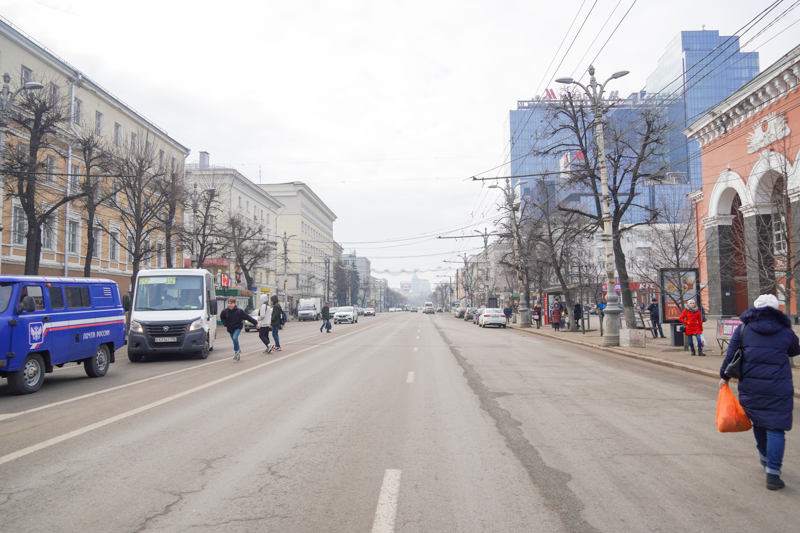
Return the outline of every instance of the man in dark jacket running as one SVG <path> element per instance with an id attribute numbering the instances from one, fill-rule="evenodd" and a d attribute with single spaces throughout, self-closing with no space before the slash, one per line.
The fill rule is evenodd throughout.
<path id="1" fill-rule="evenodd" d="M 273 338 L 275 342 L 274 349 L 276 351 L 281 351 L 281 350 L 278 332 L 283 321 L 283 311 L 280 305 L 278 296 L 274 294 L 271 298 L 272 306 L 272 310 L 271 323 Z"/>
<path id="2" fill-rule="evenodd" d="M 330 303 L 326 302 L 321 311 L 321 313 L 323 322 L 320 328 L 321 333 L 326 326 L 329 334 L 331 329 L 330 314 L 329 304 Z"/>
<path id="3" fill-rule="evenodd" d="M 731 338 L 725 359 L 720 370 L 720 388 L 730 380 L 725 371 L 739 347 L 743 336 L 744 353 L 741 376 L 738 383 L 739 401 L 751 421 L 761 463 L 766 469 L 766 485 L 769 490 L 776 490 L 786 486 L 780 477 L 785 445 L 785 432 L 791 430 L 794 393 L 791 364 L 789 358 L 800 354 L 800 345 L 797 335 L 793 332 L 789 318 L 779 310 L 779 303 L 775 295 L 763 295 L 755 300 L 754 307 L 741 315 L 743 325 L 738 327 Z"/>
<path id="4" fill-rule="evenodd" d="M 243 328 L 244 319 L 250 322 L 258 329 L 259 325 L 257 321 L 244 311 L 236 306 L 236 299 L 232 297 L 227 300 L 227 309 L 223 310 L 220 316 L 221 323 L 225 326 L 233 341 L 234 349 L 235 353 L 233 359 L 238 362 L 241 356 L 241 352 L 238 338 Z"/>

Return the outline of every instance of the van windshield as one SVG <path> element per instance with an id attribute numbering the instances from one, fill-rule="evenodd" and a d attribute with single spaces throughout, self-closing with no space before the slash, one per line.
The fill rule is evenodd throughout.
<path id="1" fill-rule="evenodd" d="M 11 297 L 13 286 L 11 285 L 0 285 L 0 313 L 4 312 L 7 310 Z"/>
<path id="2" fill-rule="evenodd" d="M 203 278 L 199 276 L 152 276 L 152 277 L 139 277 L 136 293 L 135 310 L 139 311 L 148 310 L 198 310 L 203 309 Z"/>

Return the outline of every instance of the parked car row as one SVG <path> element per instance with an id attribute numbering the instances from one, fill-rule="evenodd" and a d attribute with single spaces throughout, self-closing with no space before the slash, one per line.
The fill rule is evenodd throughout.
<path id="1" fill-rule="evenodd" d="M 506 328 L 506 319 L 502 309 L 481 307 L 482 308 L 466 307 L 453 308 L 453 317 L 463 319 L 481 327 L 494 326 Z"/>

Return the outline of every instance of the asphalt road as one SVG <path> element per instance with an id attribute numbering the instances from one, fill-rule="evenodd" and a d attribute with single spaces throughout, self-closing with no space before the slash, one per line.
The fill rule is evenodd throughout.
<path id="1" fill-rule="evenodd" d="M 122 352 L 106 377 L 89 380 L 78 365 L 49 374 L 41 391 L 17 398 L 0 385 L 0 531 L 94 532 L 175 531 L 375 532 L 656 531 L 796 531 L 800 522 L 798 446 L 789 432 L 783 470 L 787 489 L 767 492 L 751 433 L 720 435 L 714 426 L 717 386 L 715 380 L 510 330 L 481 329 L 445 314 L 386 313 L 319 334 L 318 323 L 291 323 L 281 334 L 283 352 L 264 355 L 256 333 L 242 334 L 243 361 L 233 362 L 230 342 L 224 336 L 206 361 L 175 357 L 132 364 Z"/>

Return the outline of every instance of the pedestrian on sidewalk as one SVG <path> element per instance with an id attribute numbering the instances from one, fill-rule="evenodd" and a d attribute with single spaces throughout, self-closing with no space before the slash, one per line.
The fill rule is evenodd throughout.
<path id="1" fill-rule="evenodd" d="M 575 302 L 572 317 L 574 321 L 575 326 L 575 330 L 580 329 L 580 320 L 582 319 L 582 315 L 583 311 L 580 302 Z"/>
<path id="2" fill-rule="evenodd" d="M 562 314 L 562 307 L 559 301 L 556 300 L 551 311 L 551 318 L 553 327 L 555 331 L 560 331 Z"/>
<path id="3" fill-rule="evenodd" d="M 775 490 L 785 487 L 785 483 L 780 477 L 785 445 L 785 432 L 791 430 L 793 418 L 794 390 L 790 358 L 800 354 L 800 346 L 797 335 L 793 332 L 789 318 L 779 310 L 779 301 L 772 294 L 759 296 L 754 303 L 754 308 L 748 310 L 739 317 L 743 323 L 732 335 L 720 372 L 720 388 L 731 378 L 724 373 L 743 340 L 744 353 L 741 376 L 738 383 L 739 400 L 745 412 L 751 421 L 761 464 L 766 470 L 766 489 Z"/>
<path id="4" fill-rule="evenodd" d="M 281 351 L 281 350 L 278 332 L 282 324 L 285 323 L 284 313 L 280 305 L 278 296 L 274 294 L 271 298 L 272 307 L 271 322 L 272 331 L 274 342 L 274 351 Z"/>
<path id="5" fill-rule="evenodd" d="M 657 298 L 653 298 L 650 305 L 646 308 L 649 311 L 652 328 L 652 333 L 654 338 L 657 338 L 657 332 L 661 338 L 665 338 L 660 321 L 660 314 L 659 307 L 657 302 Z"/>
<path id="6" fill-rule="evenodd" d="M 243 328 L 243 322 L 246 320 L 252 323 L 258 330 L 259 326 L 258 322 L 243 310 L 237 307 L 235 298 L 232 297 L 227 300 L 227 309 L 223 310 L 220 315 L 220 319 L 230 335 L 233 342 L 234 352 L 233 360 L 239 361 L 241 356 L 241 352 L 238 338 Z"/>
<path id="7" fill-rule="evenodd" d="M 679 318 L 679 321 L 685 324 L 685 333 L 688 337 L 688 341 L 691 351 L 692 356 L 698 355 L 703 356 L 707 355 L 703 351 L 701 336 L 703 332 L 703 328 L 702 313 L 693 299 L 688 301 L 686 306 Z M 696 355 L 693 341 L 696 337 L 698 350 Z"/>
<path id="8" fill-rule="evenodd" d="M 325 303 L 321 311 L 322 318 L 323 322 L 320 328 L 321 333 L 327 325 L 327 332 L 330 333 L 331 328 L 329 302 L 325 302 Z"/>
<path id="9" fill-rule="evenodd" d="M 258 326 L 259 338 L 265 346 L 264 353 L 270 354 L 273 348 L 270 344 L 269 333 L 271 329 L 271 308 L 269 304 L 269 296 L 263 293 L 260 298 L 260 305 L 258 313 Z"/>
<path id="10" fill-rule="evenodd" d="M 506 324 L 509 324 L 511 319 L 512 311 L 510 305 L 506 305 L 505 309 L 504 307 L 503 313 L 506 319 Z"/>
<path id="11" fill-rule="evenodd" d="M 541 325 L 542 317 L 542 307 L 539 300 L 537 300 L 534 306 L 533 311 L 533 319 L 536 324 L 537 329 L 539 329 Z"/>

